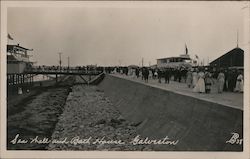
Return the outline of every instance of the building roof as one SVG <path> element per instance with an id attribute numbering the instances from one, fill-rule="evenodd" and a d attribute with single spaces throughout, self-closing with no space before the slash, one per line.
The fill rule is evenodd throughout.
<path id="1" fill-rule="evenodd" d="M 222 55 L 213 61 L 211 62 L 210 63 L 211 66 L 222 67 L 228 67 L 239 66 L 243 66 L 244 64 L 244 50 L 241 50 L 243 49 L 237 47 Z"/>
<path id="2" fill-rule="evenodd" d="M 23 47 L 18 44 L 19 45 L 7 45 L 7 50 L 13 49 L 14 47 L 26 50 L 33 51 L 33 49 L 23 48 L 25 47 Z"/>

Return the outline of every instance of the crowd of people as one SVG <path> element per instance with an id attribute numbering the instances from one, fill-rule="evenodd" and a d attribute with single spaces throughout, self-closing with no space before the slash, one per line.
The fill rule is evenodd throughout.
<path id="1" fill-rule="evenodd" d="M 192 83 L 193 89 L 194 92 L 205 93 L 210 93 L 213 84 L 216 84 L 218 93 L 222 93 L 223 91 L 238 92 L 243 92 L 243 81 L 244 83 L 243 76 L 243 71 L 234 69 L 221 69 L 217 71 L 205 70 L 202 68 L 197 69 L 199 70 L 189 71 L 189 78 L 192 79 Z M 190 86 L 190 81 L 189 84 Z"/>
<path id="2" fill-rule="evenodd" d="M 130 75 L 135 77 L 140 78 L 146 82 L 148 82 L 149 79 L 158 80 L 159 83 L 166 82 L 164 83 L 169 84 L 171 80 L 178 82 L 186 83 L 188 88 L 192 89 L 193 92 L 202 93 L 211 93 L 211 88 L 217 88 L 216 92 L 221 93 L 226 91 L 231 92 L 239 92 L 243 93 L 243 87 L 244 83 L 243 72 L 242 70 L 235 69 L 221 68 L 218 70 L 214 70 L 213 68 L 205 67 L 187 68 L 183 67 L 179 68 L 156 68 L 154 69 L 146 67 L 129 69 L 126 67 L 120 67 L 122 68 L 114 69 L 114 71 L 127 75 Z M 216 87 L 212 87 L 212 85 L 216 85 Z"/>
<path id="3" fill-rule="evenodd" d="M 91 65 L 87 66 L 77 66 L 73 67 L 65 66 L 52 66 L 40 65 L 38 66 L 34 66 L 26 67 L 26 71 L 43 72 L 65 72 L 76 73 L 93 72 L 103 72 L 104 67 L 96 67 Z"/>
<path id="4" fill-rule="evenodd" d="M 140 78 L 146 82 L 148 82 L 149 79 L 158 80 L 159 83 L 166 82 L 164 83 L 169 84 L 171 80 L 182 83 L 186 83 L 188 88 L 192 89 L 193 92 L 204 93 L 211 93 L 212 85 L 216 85 L 218 94 L 225 91 L 234 92 L 243 92 L 244 79 L 243 76 L 243 71 L 238 69 L 233 69 L 223 68 L 217 69 L 207 67 L 203 67 L 187 68 L 183 67 L 177 68 L 160 68 L 138 67 L 108 67 L 94 66 L 90 66 L 65 67 L 53 66 L 41 66 L 33 67 L 32 69 L 40 70 L 45 71 L 53 71 L 57 70 L 66 71 L 75 71 L 79 72 L 90 71 L 95 71 L 108 73 L 118 73 L 133 76 L 137 78 Z"/>

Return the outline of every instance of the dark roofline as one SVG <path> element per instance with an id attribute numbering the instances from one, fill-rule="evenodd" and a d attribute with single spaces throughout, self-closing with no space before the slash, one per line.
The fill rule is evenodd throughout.
<path id="1" fill-rule="evenodd" d="M 234 50 L 240 50 L 244 52 L 244 50 L 238 47 L 235 48 L 229 51 L 215 59 L 211 62 L 208 64 L 210 64 L 221 58 L 227 54 L 233 51 Z"/>
<path id="2" fill-rule="evenodd" d="M 10 46 L 15 47 L 13 46 L 23 49 L 30 51 L 33 51 L 33 49 L 31 49 L 25 48 L 19 45 L 9 45 L 9 44 L 6 46 Z"/>

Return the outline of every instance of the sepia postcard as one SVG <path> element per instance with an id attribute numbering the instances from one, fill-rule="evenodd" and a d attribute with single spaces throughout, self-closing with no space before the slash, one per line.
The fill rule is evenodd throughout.
<path id="1" fill-rule="evenodd" d="M 0 158 L 134 158 L 209 159 L 213 158 L 226 159 L 249 159 L 249 94 L 250 78 L 249 74 L 250 20 L 250 1 L 244 1 L 61 1 L 1 1 L 1 105 L 0 109 L 1 117 L 1 124 L 0 139 L 1 145 Z"/>

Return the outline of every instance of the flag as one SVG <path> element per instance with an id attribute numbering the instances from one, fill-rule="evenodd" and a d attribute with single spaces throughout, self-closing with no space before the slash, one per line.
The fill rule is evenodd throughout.
<path id="1" fill-rule="evenodd" d="M 10 36 L 9 32 L 7 37 L 9 38 L 7 39 L 14 40 L 11 36 Z"/>
<path id="2" fill-rule="evenodd" d="M 186 56 L 188 53 L 188 49 L 186 43 L 185 46 Z"/>

